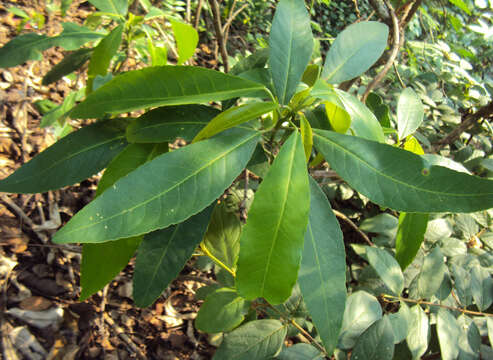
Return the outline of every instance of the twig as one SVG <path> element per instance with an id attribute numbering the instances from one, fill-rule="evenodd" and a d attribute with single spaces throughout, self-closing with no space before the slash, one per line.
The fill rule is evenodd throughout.
<path id="1" fill-rule="evenodd" d="M 15 202 L 7 196 L 2 194 L 1 196 L 0 194 L 0 200 L 8 205 L 11 209 L 15 211 L 15 213 L 31 228 L 36 225 L 33 222 Z"/>
<path id="2" fill-rule="evenodd" d="M 358 18 L 359 20 L 361 16 L 360 11 L 359 9 L 357 0 L 353 0 L 354 5 L 355 7 L 355 11 Z"/>
<path id="3" fill-rule="evenodd" d="M 244 4 L 243 6 L 239 8 L 236 12 L 232 13 L 228 18 L 225 24 L 222 29 L 222 30 L 224 37 L 224 42 L 226 45 L 228 40 L 229 34 L 229 30 L 231 25 L 233 21 L 245 8 L 249 6 L 249 4 Z"/>
<path id="4" fill-rule="evenodd" d="M 203 0 L 199 0 L 197 6 L 196 15 L 194 21 L 194 28 L 197 30 L 199 26 L 201 14 L 202 9 L 203 5 Z"/>
<path id="5" fill-rule="evenodd" d="M 190 24 L 191 18 L 191 7 L 190 0 L 186 0 L 186 8 L 185 19 L 188 24 Z"/>
<path id="6" fill-rule="evenodd" d="M 486 313 L 474 311 L 469 310 L 450 306 L 439 304 L 434 303 L 426 301 L 411 299 L 393 296 L 392 295 L 382 294 L 381 296 L 384 301 L 388 303 L 394 302 L 386 299 L 392 299 L 420 305 L 424 305 L 440 307 L 448 309 L 453 311 L 457 311 L 466 314 L 475 315 L 480 316 L 493 317 L 493 314 Z"/>
<path id="7" fill-rule="evenodd" d="M 223 61 L 224 71 L 226 74 L 229 70 L 228 53 L 227 55 L 226 45 L 224 41 L 223 32 L 222 34 L 221 16 L 219 6 L 217 0 L 209 0 L 209 4 L 210 4 L 213 15 L 213 21 L 217 40 L 219 48 L 221 52 L 221 56 Z"/>
<path id="8" fill-rule="evenodd" d="M 129 347 L 137 356 L 138 358 L 143 360 L 147 359 L 147 358 L 141 350 L 132 340 L 128 335 L 126 335 L 124 330 L 117 325 L 115 323 L 113 319 L 106 313 L 104 313 L 104 318 L 106 322 L 107 323 L 114 329 L 117 334 Z"/>
<path id="9" fill-rule="evenodd" d="M 334 214 L 339 218 L 343 220 L 354 230 L 359 234 L 368 245 L 373 246 L 375 246 L 374 245 L 367 235 L 362 231 L 359 229 L 357 225 L 344 214 L 338 211 L 333 209 Z"/>
<path id="10" fill-rule="evenodd" d="M 369 94 L 383 79 L 390 69 L 396 58 L 399 52 L 400 46 L 400 41 L 401 31 L 397 17 L 394 10 L 392 6 L 388 0 L 384 0 L 385 5 L 387 6 L 391 16 L 393 28 L 393 43 L 391 53 L 388 59 L 380 73 L 371 81 L 362 97 L 362 101 L 364 104 Z"/>
<path id="11" fill-rule="evenodd" d="M 399 82 L 402 88 L 405 89 L 406 87 L 406 86 L 403 81 L 398 70 L 396 65 L 394 61 L 393 66 L 393 67 Z"/>
<path id="12" fill-rule="evenodd" d="M 217 282 L 213 280 L 197 276 L 189 275 L 180 275 L 177 279 L 177 280 L 182 281 L 190 281 L 199 282 L 208 285 L 213 285 L 217 284 Z"/>

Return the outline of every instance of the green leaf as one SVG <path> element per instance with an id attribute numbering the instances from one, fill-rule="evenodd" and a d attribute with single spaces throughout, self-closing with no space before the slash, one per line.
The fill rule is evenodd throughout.
<path id="1" fill-rule="evenodd" d="M 493 207 L 493 181 L 461 173 L 439 166 L 430 166 L 419 156 L 395 147 L 359 138 L 316 129 L 314 133 L 314 143 L 317 150 L 321 152 L 334 170 L 355 189 L 379 205 L 407 212 L 472 212 Z"/>
<path id="2" fill-rule="evenodd" d="M 409 325 L 409 331 L 406 340 L 408 347 L 411 352 L 414 359 L 419 359 L 426 351 L 428 347 L 429 329 L 429 324 L 428 317 L 419 304 L 410 309 L 411 319 Z"/>
<path id="3" fill-rule="evenodd" d="M 55 37 L 49 38 L 50 46 L 58 46 L 62 47 L 67 50 L 76 50 L 88 42 L 92 41 L 97 40 L 105 36 L 105 34 L 100 32 L 96 32 L 89 29 L 83 26 L 73 23 L 62 23 L 63 31 L 61 34 Z"/>
<path id="4" fill-rule="evenodd" d="M 181 66 L 163 66 L 161 67 L 151 67 L 129 72 L 116 77 L 88 96 L 85 101 L 76 106 L 71 114 L 71 118 L 96 118 L 102 116 L 106 113 L 120 113 L 148 107 L 168 105 L 179 105 L 222 100 L 239 96 L 247 96 L 251 93 L 265 88 L 261 85 L 253 82 L 205 68 Z"/>
<path id="5" fill-rule="evenodd" d="M 257 50 L 252 54 L 242 59 L 236 63 L 233 67 L 230 72 L 233 75 L 238 75 L 249 70 L 257 68 L 264 68 L 268 60 L 269 56 L 269 48 L 264 48 L 266 49 L 261 49 Z"/>
<path id="6" fill-rule="evenodd" d="M 463 11 L 468 15 L 471 15 L 471 11 L 470 10 L 466 4 L 463 0 L 449 0 L 450 4 L 451 3 L 462 10 Z"/>
<path id="7" fill-rule="evenodd" d="M 42 52 L 50 47 L 51 47 L 50 38 L 44 35 L 39 35 L 35 33 L 29 33 L 17 36 L 6 44 L 0 49 L 0 68 L 7 68 L 19 65 L 29 60 L 42 60 Z"/>
<path id="8" fill-rule="evenodd" d="M 308 177 L 301 137 L 298 132 L 294 132 L 284 144 L 258 189 L 248 215 L 248 220 L 243 230 L 240 241 L 240 251 L 236 283 L 239 293 L 247 299 L 254 299 L 258 297 L 263 297 L 272 304 L 279 304 L 285 301 L 290 295 L 297 278 L 303 247 L 303 239 L 308 219 L 310 200 Z"/>
<path id="9" fill-rule="evenodd" d="M 402 212 L 399 217 L 399 224 L 396 237 L 396 253 L 395 257 L 403 271 L 413 261 L 424 239 L 424 234 L 425 234 L 428 222 L 429 214 L 417 213 L 408 213 Z"/>
<path id="10" fill-rule="evenodd" d="M 482 311 L 486 311 L 490 306 L 493 302 L 493 279 L 489 271 L 479 265 L 475 265 L 472 269 L 471 274 L 471 292 L 475 302 L 476 306 Z"/>
<path id="11" fill-rule="evenodd" d="M 288 104 L 295 91 L 310 60 L 313 48 L 313 36 L 311 31 L 310 18 L 305 6 L 304 0 L 281 0 L 277 6 L 271 29 L 269 40 L 270 53 L 269 58 L 269 68 L 271 72 L 275 90 L 279 103 L 283 105 Z"/>
<path id="12" fill-rule="evenodd" d="M 23 193 L 39 193 L 56 189 L 79 182 L 93 175 L 105 167 L 115 155 L 119 153 L 126 144 L 124 136 L 125 121 L 120 118 L 108 121 L 95 123 L 70 134 L 60 140 L 39 154 L 8 177 L 0 181 L 0 192 Z"/>
<path id="13" fill-rule="evenodd" d="M 493 348 L 493 317 L 487 317 L 486 321 L 487 321 L 488 336 L 489 338 L 490 344 Z"/>
<path id="14" fill-rule="evenodd" d="M 128 0 L 89 0 L 89 2 L 102 12 L 119 15 L 123 16 L 127 16 L 128 6 Z"/>
<path id="15" fill-rule="evenodd" d="M 121 44 L 124 27 L 124 23 L 114 28 L 106 37 L 105 36 L 95 48 L 92 54 L 88 69 L 88 76 L 86 88 L 86 94 L 92 93 L 94 79 L 97 75 L 106 76 L 111 60 L 118 50 Z"/>
<path id="16" fill-rule="evenodd" d="M 411 316 L 409 308 L 404 301 L 401 301 L 399 310 L 397 313 L 393 313 L 388 315 L 393 329 L 394 339 L 394 344 L 397 344 L 401 342 L 406 339 L 408 332 L 410 320 Z"/>
<path id="17" fill-rule="evenodd" d="M 345 252 L 342 232 L 326 196 L 314 180 L 310 176 L 310 207 L 309 220 L 305 236 L 304 247 L 298 281 L 307 309 L 328 353 L 331 354 L 336 346 L 343 318 L 344 311 L 346 304 L 346 273 Z"/>
<path id="18" fill-rule="evenodd" d="M 43 77 L 42 82 L 43 85 L 48 85 L 59 80 L 65 76 L 77 70 L 83 66 L 90 58 L 93 50 L 92 48 L 82 48 L 71 53 L 65 56 L 63 60 L 57 64 Z"/>
<path id="19" fill-rule="evenodd" d="M 443 255 L 439 247 L 437 245 L 430 254 L 427 255 L 424 259 L 423 265 L 417 279 L 418 292 L 422 298 L 430 299 L 439 289 L 442 283 L 446 269 Z"/>
<path id="20" fill-rule="evenodd" d="M 148 48 L 151 59 L 151 62 L 152 66 L 163 66 L 167 64 L 167 57 L 168 51 L 166 47 L 162 46 L 155 46 L 153 43 L 152 39 L 148 39 Z"/>
<path id="21" fill-rule="evenodd" d="M 62 124 L 64 123 L 68 112 L 75 104 L 78 101 L 84 96 L 83 93 L 84 93 L 83 88 L 79 90 L 70 92 L 64 99 L 62 104 L 52 109 L 44 115 L 39 126 L 43 128 L 50 126 L 56 126 L 57 121 Z"/>
<path id="22" fill-rule="evenodd" d="M 453 275 L 455 288 L 455 292 L 460 302 L 463 306 L 467 306 L 472 303 L 471 286 L 471 274 L 467 271 L 461 267 L 453 263 L 451 269 Z"/>
<path id="23" fill-rule="evenodd" d="M 217 204 L 213 212 L 210 224 L 209 225 L 202 244 L 214 258 L 220 261 L 231 269 L 235 268 L 238 257 L 240 244 L 239 241 L 241 233 L 241 223 L 237 216 L 232 212 L 228 212 L 224 203 Z"/>
<path id="24" fill-rule="evenodd" d="M 390 255 L 387 251 L 374 247 L 367 247 L 366 252 L 370 265 L 373 267 L 384 283 L 395 295 L 400 296 L 404 288 L 404 278 L 401 269 L 399 265 L 392 255 Z"/>
<path id="25" fill-rule="evenodd" d="M 284 348 L 281 352 L 275 359 L 282 360 L 320 360 L 325 359 L 324 355 L 316 348 L 309 344 L 303 343 L 299 343 L 294 345 L 287 348 Z"/>
<path id="26" fill-rule="evenodd" d="M 300 118 L 300 130 L 302 138 L 306 161 L 309 162 L 312 151 L 313 141 L 313 134 L 311 126 L 309 122 L 306 117 L 302 114 Z"/>
<path id="27" fill-rule="evenodd" d="M 171 24 L 174 36 L 176 42 L 178 55 L 178 59 L 177 64 L 181 65 L 194 55 L 195 49 L 198 43 L 199 38 L 196 30 L 190 25 L 170 18 L 169 20 Z"/>
<path id="28" fill-rule="evenodd" d="M 133 297 L 137 306 L 142 307 L 146 307 L 152 304 L 168 286 L 170 282 L 176 278 L 202 239 L 206 231 L 209 222 L 213 207 L 209 206 L 204 210 L 181 223 L 145 235 L 143 240 L 138 250 L 133 279 Z"/>
<path id="29" fill-rule="evenodd" d="M 391 128 L 390 117 L 390 110 L 388 105 L 384 104 L 382 99 L 377 93 L 371 92 L 368 96 L 366 100 L 365 105 L 374 113 L 382 127 Z"/>
<path id="30" fill-rule="evenodd" d="M 352 352 L 351 359 L 356 360 L 392 360 L 394 353 L 394 336 L 392 326 L 388 317 L 385 316 L 373 324 L 360 336 Z"/>
<path id="31" fill-rule="evenodd" d="M 461 332 L 459 326 L 455 317 L 452 312 L 447 309 L 443 308 L 439 308 L 437 315 L 437 333 L 440 345 L 441 355 L 442 359 L 447 360 L 452 360 L 457 359 L 460 349 L 457 340 L 461 336 Z"/>
<path id="32" fill-rule="evenodd" d="M 404 139 L 415 132 L 422 123 L 424 115 L 424 107 L 420 99 L 412 88 L 408 87 L 400 94 L 397 107 L 397 123 L 399 139 Z"/>
<path id="33" fill-rule="evenodd" d="M 219 110 L 205 105 L 185 105 L 183 106 L 177 106 L 161 107 L 147 112 L 135 120 L 131 122 L 127 129 L 127 138 L 129 142 L 143 143 L 172 142 L 179 137 L 187 141 L 191 141 L 199 132 L 203 127 L 219 114 Z"/>
<path id="34" fill-rule="evenodd" d="M 349 26 L 339 34 L 334 42 L 331 46 L 327 54 L 322 75 L 329 83 L 340 83 L 354 78 L 360 75 L 370 68 L 379 58 L 387 46 L 388 28 L 385 24 L 373 21 L 363 21 Z"/>
<path id="35" fill-rule="evenodd" d="M 278 354 L 281 349 L 283 342 L 287 332 L 287 327 L 277 320 L 272 320 L 257 320 L 249 322 L 246 324 L 225 335 L 223 341 L 214 355 L 213 360 L 237 360 L 270 359 Z"/>
<path id="36" fill-rule="evenodd" d="M 458 337 L 458 343 L 460 350 L 458 360 L 479 360 L 480 358 L 481 334 L 480 336 L 479 330 L 476 325 L 471 319 L 464 315 L 460 315 L 458 319 L 459 326 L 461 330 L 461 336 Z"/>
<path id="37" fill-rule="evenodd" d="M 196 136 L 192 142 L 196 142 L 212 136 L 223 131 L 246 122 L 257 118 L 278 108 L 278 104 L 271 102 L 257 102 L 253 103 L 245 104 L 237 107 L 233 107 L 219 114 L 208 123 Z"/>
<path id="38" fill-rule="evenodd" d="M 338 348 L 345 349 L 350 349 L 354 347 L 359 336 L 376 321 L 382 318 L 382 309 L 377 299 L 373 296 L 363 291 L 356 291 L 347 298 L 341 331 L 339 339 Z"/>
<path id="39" fill-rule="evenodd" d="M 195 323 L 196 328 L 204 332 L 211 333 L 228 332 L 240 325 L 249 311 L 250 302 L 240 297 L 234 289 L 224 288 L 220 288 L 207 296 L 206 300 L 201 306 L 196 318 Z"/>
<path id="40" fill-rule="evenodd" d="M 141 166 L 136 170 L 120 180 L 77 214 L 54 236 L 53 241 L 60 243 L 75 242 L 84 243 L 88 242 L 97 243 L 139 235 L 174 224 L 179 223 L 203 209 L 222 194 L 246 165 L 260 136 L 257 132 L 243 129 L 231 129 L 228 133 L 164 154 Z"/>
<path id="41" fill-rule="evenodd" d="M 343 108 L 333 103 L 329 102 L 325 102 L 324 105 L 327 117 L 331 126 L 333 130 L 339 133 L 345 134 L 350 127 L 351 123 L 351 118 L 347 111 Z"/>

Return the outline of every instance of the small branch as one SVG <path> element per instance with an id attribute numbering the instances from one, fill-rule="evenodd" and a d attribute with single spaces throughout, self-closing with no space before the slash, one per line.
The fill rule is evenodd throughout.
<path id="1" fill-rule="evenodd" d="M 213 15 L 213 21 L 217 40 L 223 62 L 224 67 L 224 71 L 227 73 L 229 71 L 229 67 L 228 56 L 226 46 L 222 32 L 221 17 L 219 6 L 217 0 L 209 0 L 209 4 L 210 4 Z"/>
<path id="2" fill-rule="evenodd" d="M 393 66 L 393 67 L 399 82 L 402 88 L 405 89 L 406 87 L 406 86 L 403 81 L 398 70 L 396 65 L 394 61 Z"/>
<path id="3" fill-rule="evenodd" d="M 188 24 L 190 24 L 191 18 L 191 2 L 190 0 L 186 0 L 186 10 L 185 19 Z"/>
<path id="4" fill-rule="evenodd" d="M 203 5 L 203 0 L 199 0 L 197 5 L 196 14 L 194 21 L 194 27 L 197 31 L 199 26 L 200 21 L 201 13 Z"/>
<path id="5" fill-rule="evenodd" d="M 358 2 L 357 0 L 353 0 L 354 5 L 355 7 L 355 11 L 358 18 L 359 19 L 361 18 L 360 9 L 359 11 Z"/>
<path id="6" fill-rule="evenodd" d="M 224 26 L 223 25 L 224 42 L 226 45 L 228 40 L 229 34 L 229 30 L 233 20 L 237 17 L 239 13 L 249 6 L 249 4 L 244 4 L 244 5 L 231 15 L 229 16 Z"/>
<path id="7" fill-rule="evenodd" d="M 197 276 L 189 275 L 179 275 L 177 279 L 177 280 L 182 281 L 191 281 L 198 282 L 202 283 L 206 285 L 213 285 L 217 284 L 217 282 L 213 280 Z"/>
<path id="8" fill-rule="evenodd" d="M 0 200 L 8 205 L 11 209 L 15 211 L 15 213 L 32 229 L 35 225 L 33 222 L 24 212 L 14 201 L 7 196 L 2 194 L 1 196 L 0 194 Z"/>
<path id="9" fill-rule="evenodd" d="M 140 348 L 139 348 L 125 332 L 122 328 L 117 325 L 109 315 L 105 312 L 104 314 L 104 318 L 106 322 L 107 323 L 114 329 L 117 334 L 128 346 L 135 354 L 139 359 L 147 359 L 147 358 Z"/>
<path id="10" fill-rule="evenodd" d="M 345 215 L 342 213 L 338 211 L 333 209 L 334 214 L 339 218 L 346 222 L 350 227 L 358 233 L 369 246 L 374 246 L 374 245 L 367 235 L 364 232 L 360 230 L 356 224 Z"/>

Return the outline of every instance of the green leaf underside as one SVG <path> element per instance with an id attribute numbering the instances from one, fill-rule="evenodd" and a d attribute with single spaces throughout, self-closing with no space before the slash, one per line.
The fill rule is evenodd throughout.
<path id="1" fill-rule="evenodd" d="M 424 258 L 423 265 L 417 279 L 418 292 L 421 297 L 428 299 L 438 291 L 442 283 L 446 268 L 444 261 L 444 257 L 439 247 L 438 246 L 433 249 L 433 251 Z"/>
<path id="2" fill-rule="evenodd" d="M 182 65 L 186 61 L 193 56 L 199 39 L 197 31 L 190 25 L 170 18 L 171 23 L 173 32 L 177 46 L 178 58 L 177 65 Z"/>
<path id="3" fill-rule="evenodd" d="M 394 338 L 392 326 L 388 317 L 385 316 L 373 324 L 364 332 L 358 340 L 355 347 L 352 352 L 351 359 L 354 360 L 392 360 L 394 353 Z"/>
<path id="4" fill-rule="evenodd" d="M 303 239 L 308 219 L 310 193 L 304 153 L 300 134 L 296 131 L 285 142 L 256 193 L 254 200 L 248 215 L 248 221 L 243 229 L 240 241 L 240 251 L 236 283 L 239 293 L 247 299 L 254 299 L 258 297 L 263 297 L 272 304 L 280 304 L 288 298 L 296 281 L 303 248 Z"/>
<path id="5" fill-rule="evenodd" d="M 225 335 L 223 341 L 214 355 L 213 360 L 241 360 L 264 359 L 270 359 L 276 355 L 280 350 L 287 332 L 287 327 L 277 320 L 258 320 L 252 321 L 236 329 L 232 332 Z"/>
<path id="6" fill-rule="evenodd" d="M 107 113 L 118 113 L 156 106 L 173 105 L 180 105 L 223 100 L 239 96 L 247 96 L 251 93 L 265 88 L 260 84 L 205 68 L 182 66 L 160 66 L 131 71 L 116 77 L 89 95 L 84 101 L 74 108 L 70 115 L 73 118 L 95 118 L 100 117 Z"/>
<path id="7" fill-rule="evenodd" d="M 170 282 L 176 278 L 192 255 L 195 249 L 201 241 L 209 222 L 213 207 L 209 206 L 204 210 L 181 223 L 161 230 L 155 231 L 145 236 L 138 250 L 133 281 L 133 298 L 138 307 L 146 307 L 152 304 L 168 286 Z"/>
<path id="8" fill-rule="evenodd" d="M 93 5 L 99 10 L 106 13 L 114 14 L 119 15 L 126 16 L 127 12 L 128 4 L 128 0 L 88 0 Z"/>
<path id="9" fill-rule="evenodd" d="M 57 64 L 43 77 L 42 82 L 43 85 L 48 85 L 59 80 L 63 77 L 77 70 L 83 66 L 90 58 L 93 50 L 92 48 L 83 48 L 69 54 L 64 57 L 64 59 Z"/>
<path id="10" fill-rule="evenodd" d="M 325 359 L 324 355 L 316 348 L 309 344 L 303 343 L 299 343 L 292 346 L 283 349 L 281 353 L 275 359 L 282 360 L 320 360 Z"/>
<path id="11" fill-rule="evenodd" d="M 442 359 L 447 360 L 452 360 L 456 359 L 459 354 L 460 349 L 457 340 L 461 335 L 461 331 L 458 323 L 455 317 L 452 312 L 447 309 L 443 308 L 439 308 L 437 315 L 437 332 L 440 345 Z"/>
<path id="12" fill-rule="evenodd" d="M 484 268 L 479 265 L 475 265 L 472 269 L 471 274 L 471 292 L 474 299 L 476 305 L 481 311 L 485 311 L 489 308 L 493 301 L 493 280 L 488 270 Z"/>
<path id="13" fill-rule="evenodd" d="M 404 286 L 404 278 L 401 269 L 399 265 L 392 255 L 390 255 L 387 251 L 374 247 L 367 247 L 366 250 L 367 257 L 370 264 L 375 270 L 385 284 L 395 295 L 399 296 L 403 290 Z"/>
<path id="14" fill-rule="evenodd" d="M 402 212 L 399 217 L 399 224 L 396 237 L 396 259 L 403 270 L 413 261 L 424 239 L 424 234 L 425 234 L 428 222 L 429 214 L 423 213 L 408 213 Z"/>
<path id="15" fill-rule="evenodd" d="M 58 46 L 62 47 L 67 50 L 76 50 L 88 42 L 98 40 L 106 35 L 103 33 L 93 31 L 90 29 L 80 25 L 73 23 L 62 23 L 63 31 L 60 35 L 53 37 L 48 39 L 51 46 Z"/>
<path id="16" fill-rule="evenodd" d="M 240 297 L 234 289 L 224 288 L 220 288 L 207 296 L 206 300 L 201 306 L 196 318 L 195 323 L 196 328 L 204 332 L 211 333 L 216 333 L 229 331 L 235 328 L 241 324 L 249 310 L 250 302 Z"/>
<path id="17" fill-rule="evenodd" d="M 409 308 L 406 303 L 401 301 L 399 311 L 396 313 L 392 313 L 388 315 L 393 329 L 394 339 L 394 344 L 397 344 L 405 340 L 407 335 L 409 326 L 410 318 L 410 312 Z"/>
<path id="18" fill-rule="evenodd" d="M 412 88 L 407 87 L 399 97 L 397 111 L 397 117 L 398 133 L 399 139 L 404 139 L 415 132 L 422 123 L 424 115 L 424 108 L 422 102 Z"/>
<path id="19" fill-rule="evenodd" d="M 349 26 L 342 32 L 338 36 L 330 48 L 325 61 L 322 77 L 330 83 L 338 83 L 355 78 L 370 68 L 379 58 L 387 46 L 388 28 L 385 24 L 373 21 L 364 21 Z"/>
<path id="20" fill-rule="evenodd" d="M 331 354 L 336 347 L 346 303 L 346 273 L 345 252 L 343 240 L 343 235 L 336 218 L 325 195 L 315 181 L 310 176 L 310 207 L 309 220 L 305 234 L 304 247 L 298 281 L 307 309 L 328 353 Z"/>
<path id="21" fill-rule="evenodd" d="M 213 138 L 175 150 L 157 157 L 120 180 L 98 198 L 84 208 L 63 228 L 54 236 L 53 241 L 61 243 L 76 242 L 104 242 L 138 235 L 179 223 L 203 209 L 219 196 L 227 188 L 246 165 L 260 136 L 257 132 L 241 129 L 231 129 L 231 130 Z"/>
<path id="22" fill-rule="evenodd" d="M 233 127 L 257 118 L 262 115 L 274 110 L 279 106 L 275 103 L 271 102 L 258 102 L 256 103 L 251 103 L 231 108 L 219 114 L 206 125 L 197 135 L 194 140 L 194 142 L 210 137 L 229 128 Z"/>
<path id="23" fill-rule="evenodd" d="M 414 212 L 471 212 L 491 208 L 493 204 L 493 181 L 461 173 L 439 166 L 430 166 L 418 155 L 387 145 L 359 138 L 321 130 L 314 130 L 314 143 L 318 151 L 322 153 L 333 169 L 355 189 L 379 205 L 392 208 L 399 211 Z"/>
<path id="24" fill-rule="evenodd" d="M 187 141 L 191 141 L 207 123 L 220 113 L 217 109 L 207 106 L 195 105 L 171 106 L 157 108 L 148 112 L 131 122 L 127 129 L 127 138 L 129 142 L 144 143 L 152 143 L 165 141 L 172 142 L 179 137 Z"/>
<path id="25" fill-rule="evenodd" d="M 101 289 L 119 273 L 123 270 L 141 242 L 142 236 L 126 238 L 111 242 L 95 244 L 83 244 L 83 249 L 81 267 L 81 285 L 82 289 L 80 299 L 82 301 Z M 131 172 L 141 165 L 168 150 L 167 144 L 130 144 L 117 156 L 113 159 L 106 169 L 98 185 L 96 197 L 112 186 L 117 180 Z"/>
<path id="26" fill-rule="evenodd" d="M 272 25 L 269 40 L 270 53 L 269 58 L 269 66 L 274 84 L 275 92 L 281 105 L 287 104 L 295 92 L 296 88 L 300 81 L 311 56 L 313 47 L 313 36 L 311 31 L 310 18 L 305 7 L 304 1 L 300 0 L 283 0 L 278 3 Z"/>
<path id="27" fill-rule="evenodd" d="M 7 178 L 0 181 L 0 191 L 15 193 L 40 193 L 76 183 L 93 175 L 105 167 L 115 155 L 121 151 L 126 144 L 124 133 L 126 121 L 122 119 L 115 119 L 109 121 L 99 122 L 85 127 L 64 137 L 28 162 Z"/>
<path id="28" fill-rule="evenodd" d="M 429 325 L 428 317 L 419 304 L 410 309 L 411 319 L 409 325 L 409 331 L 406 340 L 409 349 L 413 356 L 413 359 L 420 359 L 421 357 L 426 351 L 428 347 Z"/>

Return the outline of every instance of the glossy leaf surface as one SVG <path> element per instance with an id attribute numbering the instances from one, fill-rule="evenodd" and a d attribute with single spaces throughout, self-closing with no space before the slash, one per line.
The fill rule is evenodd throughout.
<path id="1" fill-rule="evenodd" d="M 172 280 L 176 278 L 189 259 L 192 255 L 195 249 L 201 241 L 208 225 L 212 211 L 211 205 L 199 213 L 179 224 L 171 226 L 165 229 L 155 231 L 145 235 L 143 240 L 138 250 L 133 279 L 133 298 L 136 304 L 141 307 L 146 307 L 152 304 L 166 288 Z"/>
<path id="2" fill-rule="evenodd" d="M 63 60 L 58 63 L 43 77 L 42 82 L 43 85 L 48 85 L 59 80 L 63 77 L 79 69 L 90 59 L 93 49 L 89 48 L 82 48 L 71 53 L 65 56 Z"/>
<path id="3" fill-rule="evenodd" d="M 366 247 L 366 254 L 370 264 L 375 270 L 385 284 L 395 295 L 400 296 L 400 295 L 404 288 L 404 278 L 401 269 L 399 265 L 392 255 L 391 255 L 385 250 L 374 247 Z"/>
<path id="4" fill-rule="evenodd" d="M 351 118 L 347 111 L 343 108 L 331 102 L 324 102 L 325 110 L 330 124 L 333 130 L 339 133 L 345 134 L 350 127 L 351 123 Z"/>
<path id="5" fill-rule="evenodd" d="M 285 301 L 290 295 L 297 278 L 303 247 L 303 241 L 308 218 L 310 202 L 310 193 L 304 153 L 300 133 L 294 132 L 284 144 L 258 189 L 248 215 L 248 221 L 244 227 L 240 240 L 240 251 L 236 283 L 239 293 L 248 300 L 263 297 L 273 304 L 279 304 Z"/>
<path id="6" fill-rule="evenodd" d="M 288 104 L 292 96 L 293 96 L 311 57 L 313 46 L 313 36 L 312 34 L 309 15 L 302 0 L 281 0 L 277 6 L 271 29 L 269 40 L 270 53 L 269 58 L 269 68 L 271 72 L 275 90 L 279 103 L 283 105 Z"/>
<path id="7" fill-rule="evenodd" d="M 116 77 L 92 93 L 70 113 L 72 118 L 96 118 L 102 116 L 106 113 L 118 113 L 156 106 L 189 104 L 223 100 L 239 96 L 247 96 L 251 93 L 265 89 L 260 84 L 222 73 L 216 71 L 198 67 L 178 66 L 162 66 L 145 68 L 140 70 L 131 71 Z"/>
<path id="8" fill-rule="evenodd" d="M 241 129 L 231 129 L 228 133 L 164 154 L 141 166 L 136 170 L 120 180 L 77 214 L 55 236 L 53 241 L 61 243 L 74 242 L 104 242 L 138 235 L 179 223 L 203 209 L 222 194 L 246 165 L 252 154 L 259 137 L 257 132 Z"/>
<path id="9" fill-rule="evenodd" d="M 314 180 L 310 176 L 310 207 L 309 220 L 305 234 L 304 247 L 298 281 L 307 309 L 327 351 L 330 355 L 336 346 L 343 318 L 346 301 L 346 273 L 345 252 L 342 232 L 326 196 Z"/>
<path id="10" fill-rule="evenodd" d="M 396 259 L 403 270 L 413 261 L 424 239 L 424 235 L 427 227 L 429 215 L 425 213 L 408 213 L 402 212 L 399 217 L 399 224 L 396 237 Z"/>
<path id="11" fill-rule="evenodd" d="M 314 145 L 322 153 L 333 169 L 355 189 L 379 205 L 389 207 L 399 211 L 416 212 L 471 212 L 483 209 L 487 209 L 493 206 L 493 181 L 461 173 L 439 166 L 427 167 L 427 163 L 419 156 L 391 146 L 359 138 L 321 130 L 314 130 Z"/>
<path id="12" fill-rule="evenodd" d="M 0 191 L 18 193 L 39 193 L 60 188 L 64 186 L 71 185 L 87 178 L 93 175 L 105 167 L 123 148 L 126 144 L 124 133 L 126 122 L 122 119 L 109 120 L 111 121 L 100 122 L 87 126 L 66 136 L 33 158 L 8 177 L 0 181 Z"/>
<path id="13" fill-rule="evenodd" d="M 351 359 L 358 360 L 392 360 L 394 353 L 394 337 L 392 328 L 389 317 L 385 316 L 373 324 L 360 336 L 352 352 Z"/>
<path id="14" fill-rule="evenodd" d="M 170 18 L 171 23 L 174 36 L 176 42 L 178 55 L 178 59 L 177 64 L 181 65 L 193 56 L 196 47 L 198 43 L 199 37 L 197 31 L 190 25 Z"/>
<path id="15" fill-rule="evenodd" d="M 397 119 L 398 135 L 400 139 L 404 139 L 409 135 L 413 134 L 422 123 L 424 115 L 424 108 L 422 103 L 418 96 L 413 89 L 408 87 L 400 94 L 397 107 Z"/>

